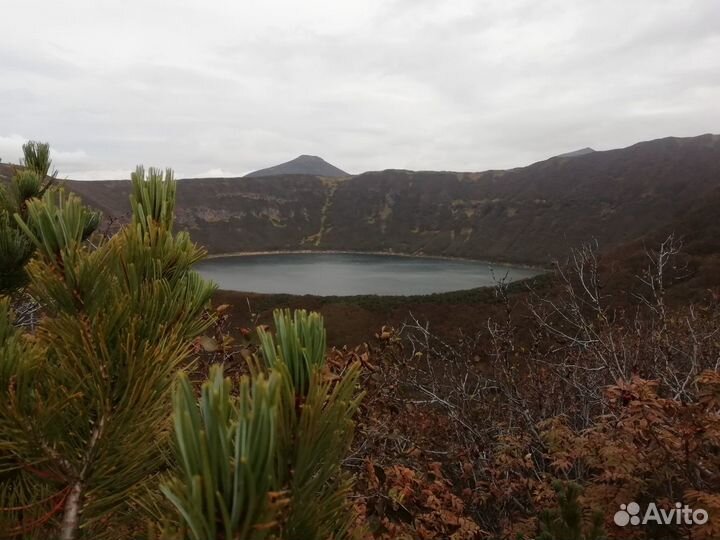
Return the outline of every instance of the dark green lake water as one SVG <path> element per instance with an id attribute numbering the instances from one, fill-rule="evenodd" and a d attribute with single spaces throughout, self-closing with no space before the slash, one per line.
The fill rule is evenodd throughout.
<path id="1" fill-rule="evenodd" d="M 527 278 L 539 274 L 537 270 L 519 267 L 470 261 L 362 254 L 281 254 L 221 257 L 203 261 L 195 267 L 204 277 L 213 280 L 223 289 L 249 292 L 324 295 L 413 295 L 452 291 L 493 285 L 493 272 L 498 279 L 506 276 L 510 281 Z"/>

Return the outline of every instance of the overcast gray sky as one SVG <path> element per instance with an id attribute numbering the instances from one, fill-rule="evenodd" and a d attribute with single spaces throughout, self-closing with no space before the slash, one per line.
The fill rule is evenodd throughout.
<path id="1" fill-rule="evenodd" d="M 352 173 L 387 168 L 477 170 L 518 166 L 585 146 L 607 149 L 670 135 L 687 136 L 720 131 L 720 0 L 356 0 L 114 1 L 106 0 L 60 1 L 3 0 L 0 45 L 0 159 L 17 162 L 22 141 L 31 138 L 50 141 L 61 176 L 86 179 L 127 177 L 136 164 L 172 166 L 180 176 L 237 175 L 306 154 L 315 154 Z"/>

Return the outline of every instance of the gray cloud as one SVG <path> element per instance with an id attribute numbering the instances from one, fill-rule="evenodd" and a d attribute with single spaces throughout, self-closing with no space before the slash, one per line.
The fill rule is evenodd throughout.
<path id="1" fill-rule="evenodd" d="M 78 178 L 123 177 L 138 163 L 173 166 L 181 176 L 237 174 L 290 159 L 301 153 L 316 154 L 350 172 L 387 168 L 476 170 L 517 166 L 581 147 L 610 148 L 668 135 L 686 136 L 719 130 L 720 105 L 720 4 L 714 0 L 634 1 L 551 0 L 545 3 L 527 0 L 400 0 L 330 1 L 246 0 L 242 2 L 82 1 L 43 3 L 43 25 L 18 24 L 36 17 L 39 6 L 18 0 L 3 8 L 4 19 L 13 21 L 0 36 L 0 158 L 16 160 L 24 137 L 51 141 L 61 174 Z"/>

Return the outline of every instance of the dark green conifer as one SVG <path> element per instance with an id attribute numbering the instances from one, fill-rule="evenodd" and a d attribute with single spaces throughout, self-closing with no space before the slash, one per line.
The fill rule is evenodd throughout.
<path id="1" fill-rule="evenodd" d="M 349 448 L 354 430 L 353 418 L 360 400 L 355 388 L 360 367 L 354 364 L 339 378 L 330 376 L 326 364 L 325 331 L 322 318 L 317 313 L 278 311 L 274 314 L 276 337 L 260 329 L 262 357 L 253 367 L 253 376 L 241 378 L 238 391 L 233 393 L 230 379 L 223 379 L 221 367 L 211 370 L 210 380 L 203 385 L 199 405 L 195 400 L 186 377 L 181 377 L 174 400 L 176 446 L 180 471 L 162 488 L 179 512 L 179 526 L 165 529 L 165 537 L 198 540 L 214 540 L 218 538 L 239 538 L 250 540 L 272 538 L 317 540 L 351 538 L 354 515 L 347 498 L 351 485 L 350 477 L 340 467 Z"/>
<path id="2" fill-rule="evenodd" d="M 110 239 L 91 246 L 85 239 L 97 223 L 97 215 L 83 206 L 77 196 L 50 188 L 41 198 L 25 199 L 24 210 L 16 208 L 12 219 L 36 253 L 27 265 L 28 291 L 43 308 L 43 316 L 33 334 L 13 326 L 9 300 L 0 304 L 0 529 L 23 537 L 117 539 L 138 517 L 138 503 L 151 504 L 148 498 L 158 493 L 156 475 L 164 463 L 170 428 L 171 388 L 176 372 L 191 360 L 193 338 L 205 330 L 212 321 L 201 315 L 214 289 L 190 269 L 203 255 L 186 234 L 171 232 L 174 195 L 172 172 L 138 168 L 132 176 L 133 222 Z M 41 151 L 33 153 L 31 159 L 46 164 Z M 32 182 L 21 179 L 16 184 L 21 191 Z"/>
<path id="3" fill-rule="evenodd" d="M 582 507 L 579 500 L 582 491 L 579 485 L 572 482 L 564 483 L 557 481 L 553 486 L 557 494 L 558 508 L 546 511 L 540 515 L 541 532 L 537 540 L 605 540 L 606 538 L 603 527 L 603 513 L 595 512 L 587 524 Z"/>
<path id="4" fill-rule="evenodd" d="M 9 185 L 5 186 L 0 185 L 0 294 L 13 292 L 26 282 L 24 267 L 34 252 L 34 247 L 30 241 L 20 230 L 14 217 L 16 213 L 23 221 L 27 216 L 28 202 L 43 197 L 45 193 L 54 188 L 55 171 L 48 177 L 52 164 L 49 144 L 35 141 L 30 141 L 23 145 L 23 167 L 17 168 L 14 176 Z M 96 227 L 99 220 L 94 223 Z"/>
<path id="5" fill-rule="evenodd" d="M 171 171 L 138 168 L 132 175 L 132 222 L 111 238 L 87 242 L 100 217 L 85 207 L 77 196 L 56 188 L 46 178 L 51 165 L 48 146 L 30 142 L 24 149 L 26 167 L 2 194 L 0 229 L 3 286 L 8 290 L 25 281 L 27 292 L 41 306 L 42 315 L 34 329 L 16 325 L 10 296 L 0 297 L 0 538 L 114 539 L 144 537 L 152 520 L 165 538 L 214 540 L 225 538 L 342 539 L 351 536 L 354 515 L 346 497 L 352 484 L 340 466 L 351 442 L 359 399 L 356 389 L 359 366 L 354 364 L 338 377 L 327 369 L 325 329 L 319 314 L 275 312 L 276 335 L 260 331 L 262 353 L 236 387 L 216 365 L 201 390 L 199 401 L 183 370 L 193 361 L 194 340 L 213 323 L 205 309 L 215 288 L 191 269 L 204 255 L 185 232 L 172 232 L 176 186 Z"/>

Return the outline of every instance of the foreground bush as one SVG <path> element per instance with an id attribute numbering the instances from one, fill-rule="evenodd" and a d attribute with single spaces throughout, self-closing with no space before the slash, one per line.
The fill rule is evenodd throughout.
<path id="1" fill-rule="evenodd" d="M 93 246 L 84 240 L 97 223 L 97 215 L 85 208 L 76 196 L 53 190 L 24 202 L 25 211 L 14 215 L 19 229 L 37 254 L 27 265 L 28 290 L 44 312 L 34 333 L 14 327 L 8 300 L 0 302 L 0 529 L 5 537 L 116 538 L 125 525 L 137 520 L 137 499 L 147 501 L 147 492 L 164 461 L 163 448 L 166 444 L 172 381 L 177 370 L 188 362 L 193 351 L 191 340 L 210 324 L 201 315 L 214 289 L 189 268 L 204 255 L 184 233 L 172 234 L 175 187 L 171 171 L 150 170 L 147 177 L 141 167 L 132 175 L 133 222 L 112 238 Z"/>
<path id="2" fill-rule="evenodd" d="M 56 171 L 50 172 L 52 165 L 50 157 L 50 148 L 48 144 L 34 141 L 30 141 L 23 145 L 23 167 L 16 170 L 15 175 L 8 186 L 0 186 L 0 294 L 11 292 L 25 284 L 27 277 L 23 269 L 34 252 L 35 247 L 28 237 L 22 232 L 15 215 L 21 220 L 27 219 L 28 203 L 33 199 L 40 198 L 47 192 L 53 189 Z M 99 216 L 89 213 L 88 234 L 97 226 Z"/>
<path id="3" fill-rule="evenodd" d="M 49 167 L 48 146 L 26 145 L 26 164 L 40 167 L 18 173 L 10 190 L 3 193 L 0 221 L 1 278 L 7 292 L 27 283 L 27 295 L 43 312 L 36 326 L 19 326 L 9 297 L 0 297 L 0 538 L 114 539 L 153 536 L 206 540 L 237 538 L 338 539 L 351 537 L 356 515 L 346 499 L 352 484 L 340 465 L 351 444 L 359 398 L 355 390 L 360 367 L 356 364 L 334 374 L 327 367 L 325 329 L 320 315 L 280 310 L 275 314 L 276 337 L 261 329 L 261 356 L 250 361 L 237 387 L 214 365 L 201 389 L 199 402 L 183 368 L 189 367 L 199 345 L 213 340 L 199 337 L 214 321 L 205 309 L 215 288 L 190 269 L 203 255 L 186 233 L 172 233 L 176 186 L 171 171 L 137 169 L 132 176 L 132 222 L 111 238 L 88 240 L 100 219 L 77 199 L 43 181 Z"/>
<path id="4" fill-rule="evenodd" d="M 262 539 L 266 537 L 307 540 L 351 537 L 355 516 L 346 498 L 351 488 L 350 476 L 341 469 L 342 461 L 350 446 L 354 429 L 353 417 L 360 401 L 354 390 L 360 367 L 355 362 L 339 377 L 331 374 L 326 365 L 325 329 L 320 315 L 303 311 L 275 311 L 276 338 L 261 329 L 262 360 L 254 365 L 252 376 L 241 377 L 237 392 L 218 366 L 211 367 L 210 380 L 203 385 L 198 405 L 187 377 L 181 376 L 175 395 L 174 408 L 176 443 L 180 472 L 163 486 L 163 491 L 180 513 L 180 528 L 166 528 L 165 537 L 210 540 L 218 538 Z"/>

